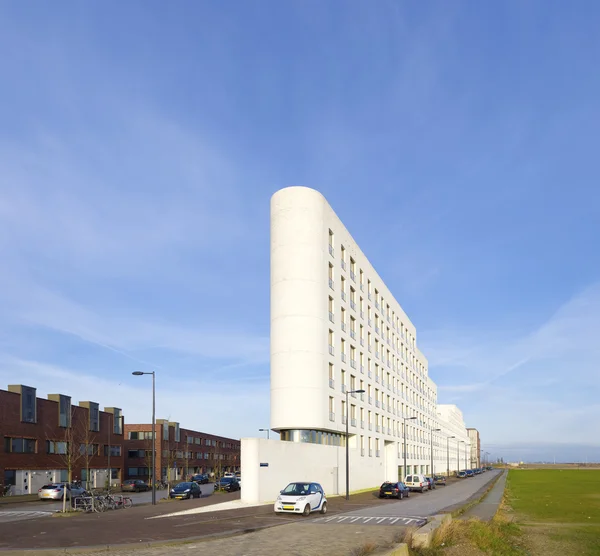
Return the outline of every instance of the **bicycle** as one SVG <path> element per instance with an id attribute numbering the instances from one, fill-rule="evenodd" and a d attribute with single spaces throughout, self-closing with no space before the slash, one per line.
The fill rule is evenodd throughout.
<path id="1" fill-rule="evenodd" d="M 121 494 L 108 494 L 102 498 L 104 499 L 109 509 L 131 508 L 133 504 L 132 498 Z"/>

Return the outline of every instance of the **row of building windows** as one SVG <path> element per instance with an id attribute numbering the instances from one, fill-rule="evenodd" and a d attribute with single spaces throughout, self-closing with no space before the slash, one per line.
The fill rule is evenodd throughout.
<path id="1" fill-rule="evenodd" d="M 358 378 L 350 373 L 348 382 L 348 373 L 342 369 L 340 375 L 342 380 L 337 383 L 334 364 L 329 362 L 329 387 L 335 390 L 338 384 L 342 394 L 359 390 L 365 390 L 360 396 L 361 401 L 366 401 L 370 404 L 399 416 L 403 415 L 410 410 L 420 410 L 431 417 L 435 417 L 433 407 L 419 399 L 417 395 L 395 378 L 390 381 L 389 372 L 387 384 L 382 377 L 381 384 L 381 389 Z M 391 392 L 400 396 L 399 400 L 384 391 L 386 387 Z M 375 380 L 378 385 L 381 381 L 376 376 Z M 421 422 L 427 420 L 424 414 Z M 352 393 L 355 399 L 359 394 Z M 399 401 L 403 398 L 406 402 Z"/>
<path id="2" fill-rule="evenodd" d="M 163 450 L 162 455 L 163 458 L 167 458 L 170 456 L 174 458 L 189 460 L 190 459 L 232 460 L 233 460 L 235 455 L 227 453 L 217 453 L 182 451 L 179 450 L 171 452 Z M 127 458 L 144 458 L 152 456 L 152 450 L 128 450 Z"/>
<path id="3" fill-rule="evenodd" d="M 37 453 L 37 440 L 28 438 L 4 437 L 4 451 L 8 453 Z M 46 454 L 64 455 L 69 452 L 69 443 L 65 441 L 61 441 L 45 440 Z M 100 444 L 90 444 L 80 443 L 78 451 L 82 456 L 87 450 L 88 455 L 93 456 L 100 455 Z M 111 456 L 121 456 L 121 446 L 115 445 L 111 446 L 103 445 L 104 456 L 108 455 L 109 447 Z"/>
<path id="4" fill-rule="evenodd" d="M 231 442 L 218 441 L 214 439 L 203 438 L 186 435 L 186 444 L 192 444 L 223 448 L 224 449 L 239 449 L 239 444 L 235 444 Z M 151 431 L 128 431 L 128 440 L 152 440 L 153 436 Z M 168 438 L 165 434 L 165 439 Z"/>

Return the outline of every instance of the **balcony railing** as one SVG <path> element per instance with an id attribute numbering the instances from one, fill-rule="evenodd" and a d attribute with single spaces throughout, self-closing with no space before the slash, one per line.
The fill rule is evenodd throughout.
<path id="1" fill-rule="evenodd" d="M 368 428 L 369 431 L 372 431 L 372 425 L 373 424 L 369 423 Z"/>
<path id="2" fill-rule="evenodd" d="M 352 420 L 351 418 L 350 424 L 351 426 L 356 427 L 356 424 L 357 422 L 355 418 L 353 418 Z"/>
<path id="3" fill-rule="evenodd" d="M 356 339 L 356 333 L 355 331 L 351 329 L 350 334 L 350 335 L 352 339 Z"/>
<path id="4" fill-rule="evenodd" d="M 380 450 L 376 450 L 376 457 L 380 457 Z"/>
<path id="5" fill-rule="evenodd" d="M 346 301 L 347 297 L 345 292 L 343 290 L 341 293 L 341 297 L 343 301 Z"/>
<path id="6" fill-rule="evenodd" d="M 335 413 L 331 412 L 329 414 L 329 420 L 331 421 L 335 421 Z"/>
<path id="7" fill-rule="evenodd" d="M 342 269 L 346 270 L 346 262 L 343 260 L 341 260 L 341 265 Z"/>
<path id="8" fill-rule="evenodd" d="M 333 345 L 329 345 L 329 353 L 330 355 L 334 355 L 334 347 Z"/>
<path id="9" fill-rule="evenodd" d="M 356 305 L 354 301 L 352 299 L 350 302 L 350 306 L 352 310 L 356 310 Z"/>
<path id="10" fill-rule="evenodd" d="M 363 375 L 364 373 L 364 365 L 360 365 L 360 371 Z"/>
<path id="11" fill-rule="evenodd" d="M 364 456 L 365 455 L 365 451 L 362 447 L 361 449 L 361 456 Z"/>
<path id="12" fill-rule="evenodd" d="M 376 425 L 376 432 L 380 432 L 380 426 L 378 425 Z"/>
<path id="13" fill-rule="evenodd" d="M 335 382 L 333 378 L 329 378 L 329 384 L 330 388 L 334 388 L 335 386 Z"/>
<path id="14" fill-rule="evenodd" d="M 346 393 L 347 389 L 346 385 L 342 383 L 341 388 L 342 393 Z"/>
<path id="15" fill-rule="evenodd" d="M 329 286 L 333 291 L 334 289 L 334 283 L 333 279 L 329 278 Z"/>
<path id="16" fill-rule="evenodd" d="M 347 420 L 345 415 L 342 415 L 342 424 L 346 424 L 346 422 Z"/>
<path id="17" fill-rule="evenodd" d="M 342 352 L 341 357 L 342 362 L 346 362 L 346 355 L 347 354 L 343 353 Z"/>
<path id="18" fill-rule="evenodd" d="M 334 249 L 332 245 L 330 243 L 329 247 L 329 251 L 330 255 L 334 256 Z"/>
<path id="19" fill-rule="evenodd" d="M 334 320 L 334 316 L 333 312 L 329 312 L 329 319 L 333 324 Z"/>
<path id="20" fill-rule="evenodd" d="M 373 403 L 373 399 L 372 396 L 369 396 L 368 399 L 368 403 L 371 404 Z"/>
<path id="21" fill-rule="evenodd" d="M 353 281 L 357 281 L 354 279 L 356 278 L 355 274 L 351 269 L 350 273 L 350 277 Z"/>
<path id="22" fill-rule="evenodd" d="M 342 331 L 344 331 L 345 333 L 346 329 L 346 324 L 347 323 L 343 322 L 342 321 L 341 326 Z"/>
<path id="23" fill-rule="evenodd" d="M 355 369 L 356 369 L 356 361 L 355 359 L 351 359 L 350 362 L 351 367 Z"/>
<path id="24" fill-rule="evenodd" d="M 365 426 L 365 421 L 361 421 L 361 428 L 363 428 L 364 430 Z"/>

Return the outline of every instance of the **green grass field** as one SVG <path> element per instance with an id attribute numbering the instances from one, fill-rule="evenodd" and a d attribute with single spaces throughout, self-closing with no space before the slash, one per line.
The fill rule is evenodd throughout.
<path id="1" fill-rule="evenodd" d="M 510 470 L 506 486 L 509 504 L 517 513 L 526 515 L 534 521 L 539 521 L 567 523 L 597 523 L 600 527 L 600 470 Z"/>
<path id="2" fill-rule="evenodd" d="M 518 522 L 525 524 L 524 531 L 535 544 L 539 546 L 540 553 L 551 555 L 573 554 L 578 556 L 589 555 L 600 555 L 600 470 L 544 470 L 513 470 L 509 472 L 506 488 L 506 500 L 516 515 Z"/>

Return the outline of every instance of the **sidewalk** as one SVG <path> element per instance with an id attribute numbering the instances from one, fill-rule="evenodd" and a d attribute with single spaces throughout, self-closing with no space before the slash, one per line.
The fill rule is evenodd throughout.
<path id="1" fill-rule="evenodd" d="M 507 476 L 507 470 L 504 470 L 489 493 L 485 497 L 482 501 L 476 504 L 465 513 L 461 515 L 459 519 L 466 520 L 472 518 L 476 518 L 482 521 L 491 521 L 496 513 L 501 502 L 505 487 Z"/>

